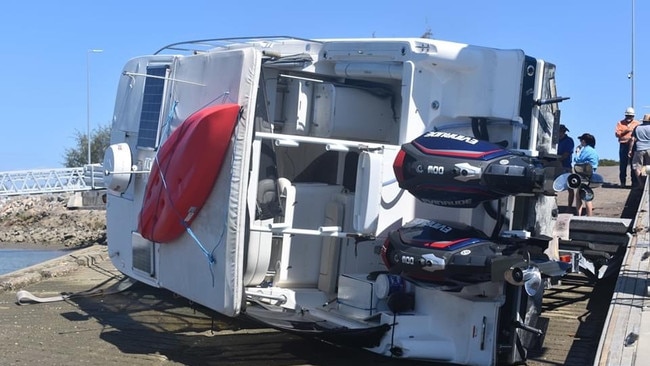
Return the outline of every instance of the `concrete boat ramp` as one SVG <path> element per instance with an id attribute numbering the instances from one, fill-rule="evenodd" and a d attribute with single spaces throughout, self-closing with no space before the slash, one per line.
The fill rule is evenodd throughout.
<path id="1" fill-rule="evenodd" d="M 362 351 L 346 349 L 276 331 L 244 319 L 229 319 L 167 291 L 137 283 L 127 288 L 122 275 L 112 266 L 104 246 L 93 246 L 52 261 L 0 277 L 0 357 L 4 365 L 107 365 L 415 365 L 432 363 L 401 362 Z M 598 189 L 595 205 L 604 212 L 606 205 L 634 210 L 629 218 L 611 217 L 578 218 L 564 214 L 558 216 L 558 232 L 587 240 L 592 239 L 600 245 L 615 245 L 624 248 L 620 257 L 620 273 L 597 280 L 582 273 L 573 273 L 545 292 L 542 316 L 537 325 L 546 332 L 539 346 L 530 350 L 527 365 L 646 365 L 650 355 L 650 301 L 647 293 L 650 243 L 647 190 Z M 33 303 L 25 296 L 23 305 L 17 305 L 17 292 L 22 289 L 39 298 L 63 297 L 51 302 Z"/>
<path id="2" fill-rule="evenodd" d="M 0 277 L 0 365 L 230 365 L 419 365 L 412 362 L 401 362 L 359 350 L 346 349 L 269 329 L 246 319 L 230 319 L 167 291 L 137 283 L 125 290 L 119 291 L 124 278 L 111 264 L 105 246 L 94 246 L 74 253 L 64 258 Z M 23 305 L 16 304 L 18 289 L 24 289 L 41 300 L 64 296 L 62 301 L 35 303 L 25 300 Z"/>

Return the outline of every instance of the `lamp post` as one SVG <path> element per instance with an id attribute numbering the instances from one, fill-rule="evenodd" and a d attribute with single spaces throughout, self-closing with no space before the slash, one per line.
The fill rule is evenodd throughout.
<path id="1" fill-rule="evenodd" d="M 90 60 L 90 53 L 100 53 L 104 51 L 100 49 L 89 49 L 86 54 L 87 88 L 87 151 L 87 162 L 90 166 L 91 162 L 91 139 L 90 118 Z"/>
<path id="2" fill-rule="evenodd" d="M 636 1 L 632 0 L 631 23 L 631 70 L 630 74 L 631 88 L 631 107 L 634 107 L 635 101 L 635 83 L 634 79 L 635 75 L 634 76 L 635 56 L 635 2 Z"/>

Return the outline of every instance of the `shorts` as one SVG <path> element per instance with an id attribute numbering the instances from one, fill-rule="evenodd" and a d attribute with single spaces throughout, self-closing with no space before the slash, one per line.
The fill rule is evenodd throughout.
<path id="1" fill-rule="evenodd" d="M 641 151 L 635 151 L 632 160 L 632 166 L 634 170 L 640 171 L 641 170 L 643 166 L 648 165 L 650 164 L 650 150 L 643 150 Z"/>
<path id="2" fill-rule="evenodd" d="M 586 163 L 582 163 L 580 164 L 575 164 L 573 168 L 575 173 L 579 175 L 584 177 L 591 178 L 593 174 L 593 168 L 591 164 Z"/>

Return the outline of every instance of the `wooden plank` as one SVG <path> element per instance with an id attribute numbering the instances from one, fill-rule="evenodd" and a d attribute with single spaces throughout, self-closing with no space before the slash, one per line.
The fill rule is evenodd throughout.
<path id="1" fill-rule="evenodd" d="M 597 355 L 597 365 L 634 365 L 636 361 L 638 342 L 625 346 L 626 338 L 633 332 L 637 337 L 640 333 L 639 327 L 641 323 L 642 313 L 646 299 L 646 290 L 648 275 L 648 260 L 643 258 L 648 249 L 649 239 L 647 229 L 642 232 L 638 232 L 631 242 L 623 262 L 611 303 L 609 320 L 603 331 L 603 339 L 599 348 L 602 354 Z M 639 215 L 640 220 L 644 219 L 646 215 Z"/>
<path id="2" fill-rule="evenodd" d="M 604 340 L 601 340 L 602 345 L 599 365 L 621 365 L 621 360 L 623 356 L 622 341 L 625 338 L 630 315 L 630 307 L 622 305 L 629 300 L 629 296 L 625 293 L 635 286 L 630 284 L 631 279 L 628 275 L 628 269 L 632 262 L 634 245 L 630 245 L 623 261 L 615 289 L 610 304 L 610 317 L 603 331 Z"/>

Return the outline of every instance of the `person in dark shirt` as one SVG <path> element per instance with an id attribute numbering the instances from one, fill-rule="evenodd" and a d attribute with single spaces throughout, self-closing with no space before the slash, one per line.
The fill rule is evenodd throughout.
<path id="1" fill-rule="evenodd" d="M 559 128 L 559 137 L 557 149 L 557 153 L 561 158 L 562 169 L 562 173 L 572 173 L 572 165 L 573 153 L 575 145 L 573 138 L 572 138 L 566 134 L 571 131 L 563 124 L 561 124 Z M 574 190 L 569 188 L 568 193 L 568 206 L 569 208 L 573 207 L 574 203 Z"/>

